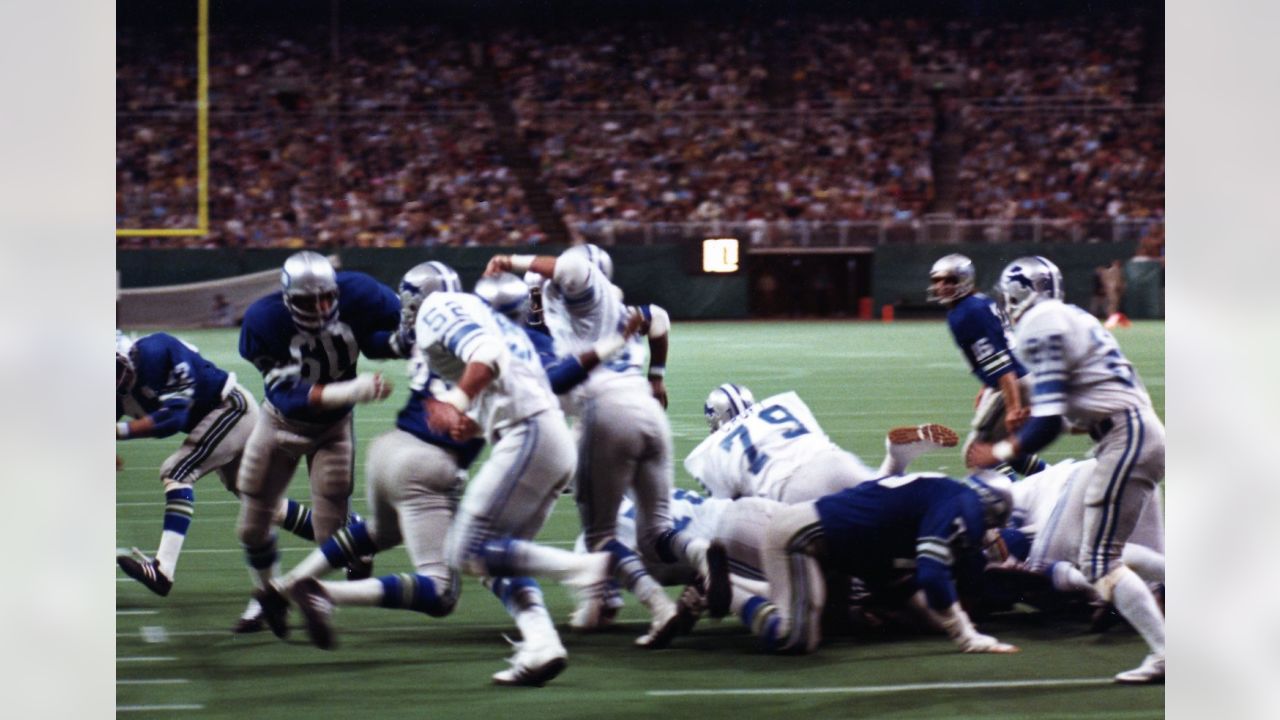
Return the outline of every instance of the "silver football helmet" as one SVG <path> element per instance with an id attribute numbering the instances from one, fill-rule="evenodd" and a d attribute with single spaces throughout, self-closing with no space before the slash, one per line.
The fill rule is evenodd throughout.
<path id="1" fill-rule="evenodd" d="M 1012 513 L 1014 502 L 1012 491 L 1012 482 L 1008 476 L 992 470 L 980 470 L 961 481 L 977 493 L 982 503 L 984 511 L 984 521 L 987 528 L 1004 528 Z"/>
<path id="2" fill-rule="evenodd" d="M 288 257 L 284 263 L 281 279 L 284 303 L 296 325 L 305 330 L 318 331 L 337 319 L 339 291 L 335 269 L 325 257 L 313 251 L 300 251 Z"/>
<path id="3" fill-rule="evenodd" d="M 492 308 L 517 323 L 523 323 L 529 313 L 530 303 L 530 294 L 529 285 L 522 279 L 513 274 L 504 272 L 496 275 L 484 277 L 477 281 L 474 292 Z"/>
<path id="4" fill-rule="evenodd" d="M 576 245 L 566 250 L 564 254 L 584 255 L 589 262 L 594 265 L 611 281 L 613 276 L 613 265 L 612 260 L 608 253 L 597 245 L 590 243 L 580 245 Z"/>
<path id="5" fill-rule="evenodd" d="M 438 261 L 427 261 L 414 266 L 404 274 L 398 287 L 398 293 L 401 303 L 401 312 L 402 324 L 411 328 L 416 322 L 417 315 L 422 303 L 431 293 L 439 291 L 450 292 L 462 292 L 462 286 L 459 276 L 450 266 Z"/>
<path id="6" fill-rule="evenodd" d="M 1003 309 L 1012 322 L 1016 322 L 1028 309 L 1042 299 L 1063 299 L 1062 274 L 1058 267 L 1046 258 L 1039 256 L 1028 256 L 1016 260 L 1008 265 L 1002 272 L 996 288 L 1001 297 Z"/>
<path id="7" fill-rule="evenodd" d="M 116 356 L 117 393 L 122 395 L 130 392 L 136 379 L 136 371 L 132 357 L 133 343 L 129 337 L 117 329 L 115 338 Z"/>
<path id="8" fill-rule="evenodd" d="M 951 304 L 974 292 L 975 282 L 975 270 L 972 261 L 964 255 L 953 253 L 938 259 L 933 265 L 930 271 L 930 284 L 926 292 L 927 301 L 945 304 Z"/>
<path id="9" fill-rule="evenodd" d="M 731 383 L 726 383 L 719 386 L 710 393 L 704 404 L 704 414 L 711 432 L 715 432 L 719 428 L 755 404 L 752 392 L 746 387 Z"/>

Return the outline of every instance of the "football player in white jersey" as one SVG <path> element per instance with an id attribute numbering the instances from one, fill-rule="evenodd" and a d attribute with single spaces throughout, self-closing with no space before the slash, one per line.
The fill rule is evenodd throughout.
<path id="1" fill-rule="evenodd" d="M 427 297 L 418 313 L 416 344 L 431 370 L 455 385 L 429 407 L 429 429 L 463 440 L 477 421 L 492 445 L 491 455 L 468 485 L 445 544 L 450 566 L 472 575 L 499 578 L 495 592 L 505 598 L 523 637 L 508 669 L 493 675 L 495 683 L 507 685 L 542 685 L 565 668 L 568 656 L 546 610 L 539 587 L 525 576 L 549 576 L 594 596 L 600 596 L 613 569 L 611 555 L 603 552 L 581 555 L 532 542 L 574 469 L 575 455 L 572 440 L 546 374 L 525 331 L 472 293 L 436 292 Z"/>
<path id="2" fill-rule="evenodd" d="M 914 456 L 932 449 L 956 446 L 958 438 L 954 431 L 933 423 L 912 428 L 894 428 L 886 439 L 887 455 L 877 471 L 868 467 L 856 455 L 840 448 L 823 432 L 813 414 L 795 392 L 785 392 L 756 403 L 750 390 L 741 384 L 725 383 L 710 392 L 703 408 L 711 433 L 684 459 L 684 467 L 713 498 L 765 497 L 787 504 L 809 501 L 874 478 L 903 472 Z"/>
<path id="3" fill-rule="evenodd" d="M 704 576 L 714 571 L 721 580 L 711 602 L 718 607 L 727 606 L 727 568 L 723 562 L 723 549 L 679 531 L 673 524 L 668 506 L 673 483 L 673 445 L 670 427 L 661 403 L 663 368 L 651 365 L 647 373 L 642 366 L 646 350 L 640 338 L 632 337 L 623 351 L 594 369 L 570 396 L 581 424 L 576 482 L 576 497 L 588 548 L 612 552 L 617 561 L 616 579 L 643 603 L 652 615 L 649 632 L 636 641 L 643 646 L 661 646 L 668 642 L 677 607 L 645 570 L 643 560 L 686 563 L 700 569 Z M 604 251 L 593 245 L 579 245 L 558 256 L 501 255 L 491 258 L 484 274 L 535 272 L 552 280 L 543 288 L 544 320 L 561 354 L 577 354 L 622 331 L 630 314 L 611 280 L 612 262 Z M 616 513 L 626 491 L 631 490 L 638 507 L 637 521 L 640 555 L 615 540 Z M 598 627 L 606 612 L 603 597 L 578 606 L 570 625 L 583 629 Z M 668 322 L 664 314 L 651 320 L 650 335 L 666 335 Z"/>
<path id="4" fill-rule="evenodd" d="M 1006 312 L 1015 325 L 1016 353 L 1034 376 L 1030 419 L 1011 438 L 994 444 L 976 443 L 969 449 L 968 463 L 987 467 L 1046 448 L 1063 429 L 1063 420 L 1087 430 L 1096 443 L 1094 452 L 1098 462 L 1088 481 L 1084 498 L 1085 515 L 1079 563 L 1088 580 L 1142 636 L 1152 650 L 1139 667 L 1115 675 L 1119 683 L 1158 683 L 1164 681 L 1165 651 L 1164 619 L 1147 584 L 1121 561 L 1122 549 L 1134 531 L 1143 508 L 1164 474 L 1165 432 L 1139 377 L 1109 332 L 1086 310 L 1062 302 L 1062 276 L 1057 266 L 1039 256 L 1018 259 L 1004 269 L 998 285 Z"/>

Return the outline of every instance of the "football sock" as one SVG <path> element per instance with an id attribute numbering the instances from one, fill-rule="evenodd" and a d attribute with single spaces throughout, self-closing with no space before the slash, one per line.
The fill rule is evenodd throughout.
<path id="1" fill-rule="evenodd" d="M 701 575 L 705 576 L 707 572 L 706 552 L 710 544 L 707 540 L 699 538 L 675 528 L 671 528 L 660 535 L 655 542 L 655 547 L 658 557 L 664 562 L 669 564 L 682 562 L 693 568 Z"/>
<path id="2" fill-rule="evenodd" d="M 172 581 L 176 568 L 176 563 L 191 522 L 194 511 L 194 486 L 175 483 L 166 483 L 165 504 L 162 535 L 156 555 L 160 571 Z"/>
<path id="3" fill-rule="evenodd" d="M 308 507 L 290 498 L 284 498 L 281 502 L 281 506 L 276 515 L 275 522 L 284 529 L 298 537 L 315 542 L 314 529 L 312 523 L 312 512 Z M 348 516 L 348 527 L 362 521 L 361 515 L 351 512 Z"/>
<path id="4" fill-rule="evenodd" d="M 558 636 L 553 623 L 546 609 L 540 586 L 530 577 L 505 577 L 503 578 L 486 578 L 485 583 L 498 598 L 515 621 L 525 642 L 536 642 L 554 640 L 558 643 Z"/>
<path id="5" fill-rule="evenodd" d="M 527 575 L 551 577 L 557 580 L 566 580 L 588 569 L 598 561 L 596 554 L 575 553 L 513 538 L 501 538 L 487 541 L 480 549 L 477 558 L 483 566 L 483 574 L 494 577 Z"/>
<path id="6" fill-rule="evenodd" d="M 1165 579 L 1165 555 L 1150 548 L 1132 543 L 1128 543 L 1124 547 L 1122 553 L 1122 562 L 1127 565 L 1145 581 L 1150 584 L 1155 583 L 1163 583 Z"/>
<path id="7" fill-rule="evenodd" d="M 283 583 L 286 587 L 305 577 L 319 578 L 338 568 L 343 568 L 357 558 L 376 554 L 378 549 L 369 534 L 366 526 L 362 521 L 350 526 L 340 529 L 334 536 L 310 553 L 284 576 Z"/>
<path id="8" fill-rule="evenodd" d="M 1165 651 L 1165 629 L 1164 618 L 1150 590 L 1145 583 L 1136 573 L 1126 569 L 1116 581 L 1113 591 L 1113 603 L 1118 613 L 1133 626 L 1148 644 L 1153 653 L 1163 655 Z"/>
<path id="9" fill-rule="evenodd" d="M 326 587 L 335 601 L 341 603 L 341 598 L 352 597 L 352 604 L 377 605 L 387 608 L 414 610 L 435 617 L 444 617 L 451 613 L 456 603 L 458 582 L 456 576 L 452 582 L 423 575 L 404 573 L 373 579 L 340 583 L 326 583 Z"/>
<path id="10" fill-rule="evenodd" d="M 647 606 L 655 600 L 655 593 L 665 595 L 661 585 L 649 575 L 639 555 L 615 539 L 612 539 L 601 548 L 615 557 L 614 579 L 631 592 Z"/>
<path id="11" fill-rule="evenodd" d="M 760 596 L 752 596 L 743 605 L 739 612 L 742 622 L 760 639 L 765 650 L 771 652 L 776 650 L 781 644 L 781 639 L 779 635 L 780 617 L 776 607 L 765 598 Z"/>
<path id="12" fill-rule="evenodd" d="M 276 537 L 273 532 L 264 544 L 254 547 L 244 546 L 247 563 L 250 569 L 250 574 L 256 589 L 264 589 L 275 575 L 278 567 L 279 554 L 276 543 Z"/>

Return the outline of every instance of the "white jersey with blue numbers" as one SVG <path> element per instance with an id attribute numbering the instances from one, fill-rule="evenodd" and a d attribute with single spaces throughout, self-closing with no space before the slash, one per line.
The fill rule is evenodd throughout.
<path id="1" fill-rule="evenodd" d="M 582 263 L 578 276 L 585 278 L 580 287 L 563 287 L 555 282 L 547 282 L 544 294 L 544 319 L 561 354 L 578 355 L 591 349 L 595 341 L 621 333 L 627 323 L 628 311 L 617 289 L 599 269 L 582 257 L 561 255 L 556 263 Z M 633 391 L 647 395 L 651 392 L 646 377 L 647 347 L 643 336 L 638 334 L 628 339 L 623 350 L 591 371 L 586 379 L 573 393 L 574 397 L 591 396 L 604 391 Z"/>
<path id="2" fill-rule="evenodd" d="M 483 428 L 492 443 L 507 428 L 541 412 L 559 407 L 536 352 L 524 330 L 503 316 L 494 312 L 479 297 L 465 293 L 437 292 L 427 297 L 419 311 L 416 328 L 416 343 L 430 369 L 451 383 L 458 383 L 466 367 L 482 348 L 490 348 L 497 356 L 497 374 L 492 383 L 474 400 L 470 414 Z"/>
<path id="3" fill-rule="evenodd" d="M 840 450 L 822 430 L 806 404 L 793 392 L 786 392 L 760 401 L 715 431 L 694 449 L 684 461 L 684 467 L 712 497 L 730 499 L 755 496 L 779 499 L 782 488 L 798 468 L 820 453 Z"/>
<path id="4" fill-rule="evenodd" d="M 1122 352 L 1113 336 L 1090 314 L 1078 307 L 1055 300 L 1042 300 L 1026 311 L 1015 328 L 1016 345 L 1015 352 L 1033 376 L 1031 415 L 1037 417 L 1065 416 L 1069 421 L 1083 427 L 1127 408 L 1151 408 L 1151 401 L 1137 373 Z"/>

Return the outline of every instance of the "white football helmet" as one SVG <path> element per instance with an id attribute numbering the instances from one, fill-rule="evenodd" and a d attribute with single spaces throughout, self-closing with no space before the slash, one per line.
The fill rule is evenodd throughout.
<path id="1" fill-rule="evenodd" d="M 704 414 L 711 432 L 715 432 L 720 427 L 749 408 L 754 404 L 754 398 L 752 392 L 746 387 L 731 383 L 726 383 L 719 386 L 710 393 L 704 404 Z"/>
<path id="2" fill-rule="evenodd" d="M 529 285 L 522 279 L 513 274 L 504 272 L 496 275 L 484 277 L 477 281 L 474 292 L 492 308 L 518 324 L 523 323 L 529 312 L 530 306 L 530 294 Z"/>
<path id="3" fill-rule="evenodd" d="M 589 243 L 577 245 L 566 250 L 564 254 L 579 254 L 584 255 L 589 262 L 594 265 L 611 281 L 613 276 L 613 264 L 611 258 L 607 252 L 595 244 Z"/>
<path id="4" fill-rule="evenodd" d="M 435 291 L 462 292 L 462 286 L 459 276 L 450 266 L 438 261 L 427 261 L 414 266 L 404 274 L 398 287 L 398 293 L 401 303 L 402 324 L 411 327 L 416 323 L 417 313 L 424 299 Z"/>
<path id="5" fill-rule="evenodd" d="M 284 263 L 281 279 L 284 303 L 296 325 L 300 328 L 314 332 L 320 330 L 337 319 L 339 290 L 334 268 L 324 256 L 312 251 L 300 251 L 288 257 Z"/>
<path id="6" fill-rule="evenodd" d="M 1063 299 L 1062 273 L 1055 264 L 1042 256 L 1028 256 L 1016 260 L 1008 265 L 1002 272 L 996 288 L 1001 297 L 1003 309 L 1012 322 L 1016 322 L 1028 309 L 1042 299 Z"/>
<path id="7" fill-rule="evenodd" d="M 930 284 L 926 292 L 927 301 L 945 304 L 951 304 L 973 293 L 975 285 L 975 270 L 972 261 L 962 254 L 949 254 L 937 260 L 930 269 Z"/>
<path id="8" fill-rule="evenodd" d="M 133 343 L 131 339 L 117 329 L 115 338 L 116 356 L 117 393 L 122 395 L 130 392 L 136 379 L 136 372 L 132 357 Z"/>
<path id="9" fill-rule="evenodd" d="M 1013 510 L 1014 502 L 1012 491 L 1012 482 L 1008 476 L 992 470 L 980 470 L 961 481 L 977 493 L 982 502 L 984 510 L 984 521 L 987 528 L 1003 528 L 1007 523 Z"/>

